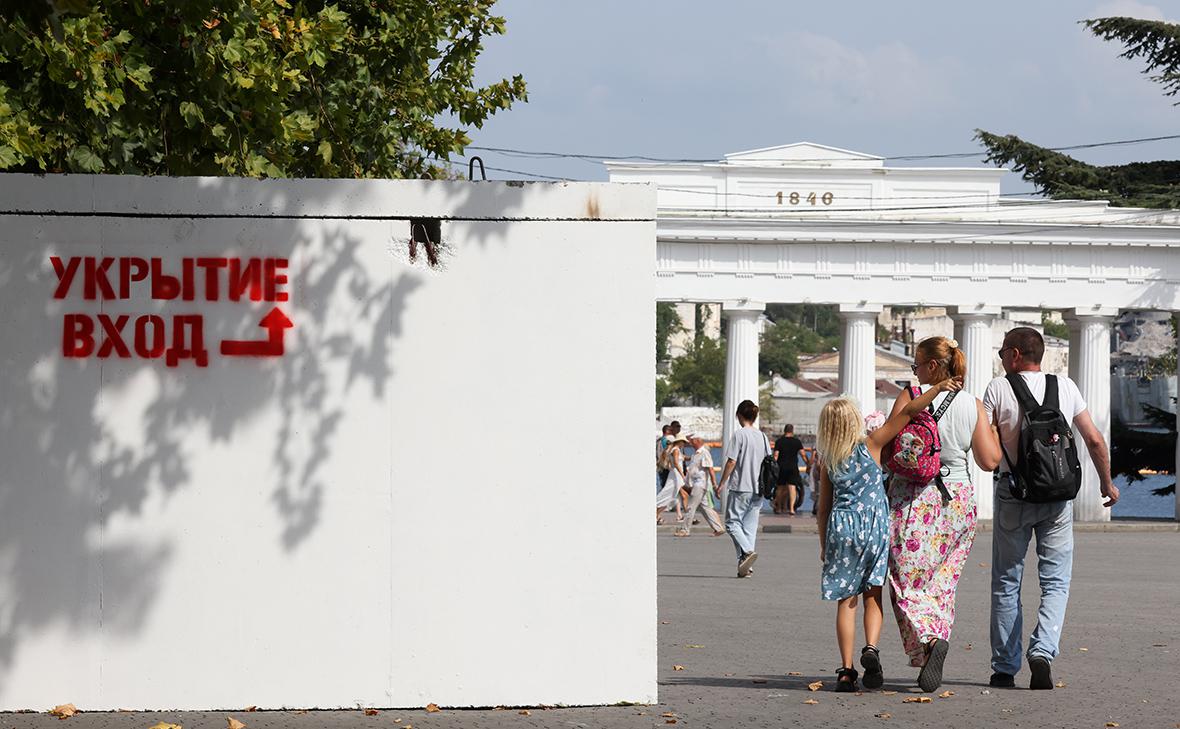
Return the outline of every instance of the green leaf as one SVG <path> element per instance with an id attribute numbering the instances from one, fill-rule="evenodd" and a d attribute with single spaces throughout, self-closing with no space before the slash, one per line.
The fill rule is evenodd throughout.
<path id="1" fill-rule="evenodd" d="M 105 166 L 101 158 L 92 151 L 91 148 L 85 145 L 81 145 L 71 150 L 68 159 L 76 170 L 82 172 L 98 173 L 103 171 Z"/>
<path id="2" fill-rule="evenodd" d="M 200 107 L 195 102 L 185 101 L 179 105 L 180 114 L 189 128 L 196 128 L 202 125 L 205 121 L 203 112 Z"/>
<path id="3" fill-rule="evenodd" d="M 323 160 L 325 164 L 331 164 L 333 151 L 332 144 L 327 139 L 321 140 L 317 148 L 317 152 Z"/>
<path id="4" fill-rule="evenodd" d="M 0 168 L 9 168 L 18 165 L 21 160 L 15 150 L 6 145 L 0 145 Z"/>

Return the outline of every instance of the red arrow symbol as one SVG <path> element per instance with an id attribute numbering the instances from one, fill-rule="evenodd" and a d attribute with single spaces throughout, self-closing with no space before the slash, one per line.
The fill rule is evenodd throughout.
<path id="1" fill-rule="evenodd" d="M 266 340 L 246 341 L 222 340 L 220 347 L 221 354 L 227 356 L 282 356 L 284 352 L 284 330 L 294 326 L 290 319 L 276 306 L 259 322 L 260 326 L 268 330 L 268 336 Z"/>

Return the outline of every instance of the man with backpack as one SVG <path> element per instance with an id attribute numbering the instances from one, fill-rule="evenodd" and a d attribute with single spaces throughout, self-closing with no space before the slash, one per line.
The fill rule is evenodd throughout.
<path id="1" fill-rule="evenodd" d="M 983 400 L 985 412 L 998 431 L 1003 455 L 995 475 L 990 630 L 992 657 L 991 687 L 1012 687 L 1020 667 L 1023 622 L 1020 595 L 1025 558 L 1030 539 L 1035 535 L 1041 597 L 1036 628 L 1030 637 L 1026 654 L 1031 675 L 1030 689 L 1053 689 L 1051 663 L 1057 655 L 1069 592 L 1073 556 L 1072 501 L 1082 484 L 1073 428 L 1091 455 L 1107 508 L 1117 502 L 1120 493 L 1111 480 L 1109 454 L 1105 440 L 1093 422 L 1078 387 L 1070 378 L 1040 372 L 1045 343 L 1040 333 L 1026 326 L 1007 331 L 999 356 L 1007 376 L 995 378 L 987 387 Z"/>
<path id="2" fill-rule="evenodd" d="M 736 409 L 736 416 L 740 426 L 732 435 L 726 449 L 726 462 L 720 481 L 714 490 L 718 497 L 728 485 L 728 494 L 725 501 L 725 526 L 733 541 L 737 552 L 738 566 L 737 576 L 743 578 L 749 575 L 757 555 L 754 549 L 763 495 L 773 488 L 778 476 L 769 442 L 765 435 L 754 426 L 760 409 L 753 401 L 743 400 Z"/>

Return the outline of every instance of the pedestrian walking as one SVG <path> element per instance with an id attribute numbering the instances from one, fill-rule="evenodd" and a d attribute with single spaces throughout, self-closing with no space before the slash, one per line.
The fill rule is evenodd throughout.
<path id="1" fill-rule="evenodd" d="M 888 508 L 881 462 L 882 450 L 915 414 L 930 404 L 939 393 L 959 389 L 961 382 L 947 379 L 919 396 L 872 434 L 865 435 L 863 418 L 856 404 L 848 398 L 838 398 L 825 405 L 820 415 L 817 438 L 817 448 L 826 466 L 821 472 L 819 511 L 820 558 L 822 565 L 821 593 L 824 600 L 837 600 L 836 632 L 842 666 L 837 672 L 836 692 L 848 692 L 857 690 L 858 671 L 853 667 L 856 608 L 861 594 L 865 600 L 863 622 L 866 644 L 861 652 L 861 663 L 865 670 L 864 683 L 867 688 L 881 687 L 883 680 L 878 645 L 883 618 L 881 591 L 886 578 L 888 555 Z"/>
<path id="2" fill-rule="evenodd" d="M 670 506 L 674 506 L 679 521 L 684 517 L 681 507 L 681 490 L 685 489 L 687 483 L 684 458 L 682 448 L 687 441 L 686 437 L 682 435 L 673 436 L 665 453 L 665 462 L 669 472 L 662 490 L 657 494 L 656 503 L 656 511 L 657 525 L 661 520 L 661 514 Z"/>
<path id="3" fill-rule="evenodd" d="M 656 489 L 657 493 L 663 489 L 668 473 L 668 469 L 666 465 L 665 455 L 671 438 L 671 425 L 664 425 L 662 428 L 662 436 L 656 440 L 656 456 L 657 482 Z"/>
<path id="4" fill-rule="evenodd" d="M 977 513 L 975 487 L 970 478 L 969 456 L 984 470 L 993 471 L 1000 460 L 1000 447 L 979 400 L 965 391 L 938 395 L 931 404 L 940 443 L 938 475 L 931 480 L 914 480 L 897 473 L 889 479 L 887 490 L 890 510 L 890 545 L 889 578 L 891 604 L 910 665 L 921 668 L 918 682 L 923 691 L 931 692 L 939 688 L 955 616 L 956 588 L 975 536 Z M 938 335 L 921 341 L 916 348 L 912 369 L 920 387 L 903 390 L 895 401 L 891 414 L 898 414 L 915 395 L 948 378 L 966 379 L 968 360 L 956 341 Z"/>
<path id="5" fill-rule="evenodd" d="M 990 624 L 992 687 L 1012 687 L 1021 665 L 1023 615 L 1020 595 L 1026 555 L 1031 538 L 1036 538 L 1037 568 L 1041 595 L 1036 626 L 1030 636 L 1026 655 L 1030 671 L 1030 689 L 1053 689 L 1051 665 L 1057 654 L 1069 595 L 1073 556 L 1072 503 L 1081 483 L 1073 428 L 1078 432 L 1096 470 L 1106 508 L 1118 502 L 1119 490 L 1111 481 L 1109 454 L 1105 440 L 1093 422 L 1079 389 L 1069 377 L 1041 372 L 1044 342 L 1040 332 L 1024 326 L 1007 331 L 999 354 L 1006 376 L 991 380 L 983 398 L 984 412 L 998 431 L 1002 454 L 995 481 L 991 583 L 992 594 Z"/>
<path id="6" fill-rule="evenodd" d="M 759 407 L 751 400 L 744 400 L 737 407 L 736 416 L 740 426 L 732 435 L 726 451 L 727 458 L 720 481 L 714 491 L 719 497 L 722 490 L 728 489 L 725 505 L 725 526 L 733 541 L 737 555 L 738 568 L 737 576 L 742 579 L 750 574 L 757 556 L 755 545 L 761 507 L 763 499 L 759 494 L 758 481 L 762 460 L 771 454 L 770 442 L 754 425 L 758 417 Z"/>
<path id="7" fill-rule="evenodd" d="M 698 508 L 702 513 L 714 536 L 719 536 L 725 533 L 718 515 L 707 499 L 708 488 L 716 486 L 712 456 L 703 439 L 696 435 L 690 435 L 687 442 L 695 449 L 688 461 L 687 470 L 688 489 L 690 493 L 681 529 L 676 532 L 677 536 L 689 536 Z"/>
<path id="8" fill-rule="evenodd" d="M 773 502 L 773 513 L 778 514 L 796 515 L 797 497 L 802 491 L 802 482 L 799 469 L 799 456 L 804 444 L 794 435 L 794 426 L 788 423 L 784 428 L 783 434 L 775 441 L 773 454 L 779 464 L 779 473 L 777 481 L 777 489 Z"/>

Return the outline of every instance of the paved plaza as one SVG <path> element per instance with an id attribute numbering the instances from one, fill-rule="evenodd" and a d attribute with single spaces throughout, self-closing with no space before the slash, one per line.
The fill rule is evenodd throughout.
<path id="1" fill-rule="evenodd" d="M 979 535 L 960 585 L 957 623 L 942 689 L 953 694 L 914 704 L 916 670 L 905 665 L 894 621 L 888 608 L 882 644 L 887 683 L 882 690 L 853 695 L 831 692 L 838 662 L 833 629 L 834 607 L 818 600 L 818 547 L 815 535 L 768 533 L 758 539 L 759 560 L 752 579 L 735 580 L 732 549 L 728 538 L 659 536 L 659 706 L 530 709 L 414 711 L 248 712 L 243 711 L 79 714 L 63 724 L 48 714 L 2 714 L 0 727 L 147 728 L 161 721 L 197 728 L 225 729 L 229 715 L 253 729 L 268 727 L 340 727 L 437 729 L 467 727 L 742 727 L 842 727 L 884 725 L 934 727 L 1180 727 L 1180 631 L 1175 616 L 1180 594 L 1180 535 L 1175 532 L 1078 532 L 1072 597 L 1054 679 L 1065 686 L 1050 692 L 1029 692 L 1027 670 L 1017 676 L 1017 690 L 988 689 L 988 627 L 990 533 Z M 1036 580 L 1026 579 L 1025 602 L 1035 604 Z M 144 670 L 167 670 L 167 660 Z M 577 635 L 576 616 L 571 616 L 571 635 Z M 824 685 L 813 693 L 807 685 L 819 681 Z"/>

